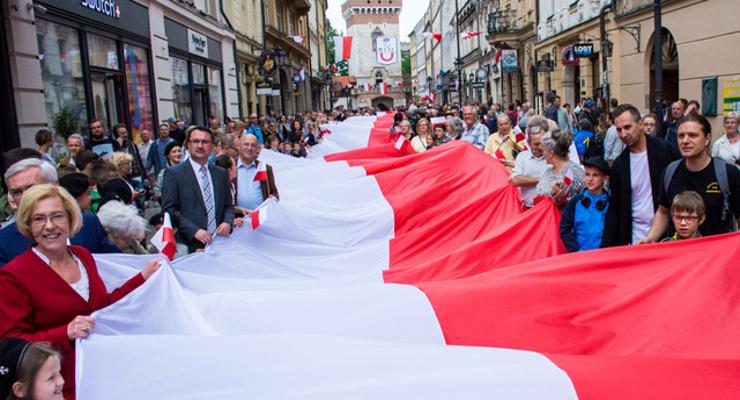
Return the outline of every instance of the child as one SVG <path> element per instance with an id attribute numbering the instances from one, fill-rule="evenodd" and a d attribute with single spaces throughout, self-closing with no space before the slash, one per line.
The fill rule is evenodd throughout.
<path id="1" fill-rule="evenodd" d="M 568 203 L 561 216 L 560 232 L 561 238 L 569 252 L 574 252 L 599 248 L 601 244 L 605 219 L 609 204 L 608 194 L 605 189 L 605 185 L 609 177 L 609 166 L 601 156 L 590 158 L 584 162 L 585 170 L 584 181 L 586 188 L 580 193 L 574 196 Z"/>
<path id="2" fill-rule="evenodd" d="M 13 338 L 4 338 L 0 344 L 0 372 L 0 398 L 11 400 L 64 400 L 62 390 L 65 382 L 60 373 L 61 355 L 47 343 L 43 342 L 32 343 L 21 339 Z"/>
<path id="3" fill-rule="evenodd" d="M 675 232 L 674 234 L 663 239 L 662 242 L 695 238 L 700 237 L 699 226 L 705 221 L 705 205 L 701 196 L 696 191 L 685 191 L 676 195 L 672 202 L 671 211 Z"/>

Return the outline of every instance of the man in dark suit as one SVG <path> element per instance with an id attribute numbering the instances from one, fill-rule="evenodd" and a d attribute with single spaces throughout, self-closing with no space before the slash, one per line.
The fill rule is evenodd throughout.
<path id="1" fill-rule="evenodd" d="M 651 221 L 659 205 L 658 201 L 660 190 L 661 175 L 668 164 L 680 156 L 666 141 L 645 135 L 639 111 L 632 105 L 624 104 L 618 106 L 614 111 L 615 125 L 620 139 L 627 147 L 614 162 L 611 167 L 609 185 L 611 192 L 602 241 L 602 247 L 635 244 L 647 235 Z"/>
<path id="2" fill-rule="evenodd" d="M 29 158 L 17 162 L 8 168 L 5 174 L 5 181 L 8 188 L 8 200 L 12 208 L 16 211 L 21 201 L 25 190 L 35 185 L 48 183 L 57 184 L 58 182 L 56 170 L 46 161 L 34 158 Z M 70 239 L 71 244 L 79 245 L 94 253 L 118 253 L 119 251 L 107 237 L 105 231 L 96 215 L 89 212 L 82 212 L 83 219 L 80 231 Z M 0 230 L 0 267 L 25 251 L 32 244 L 31 240 L 20 234 L 14 221 Z"/>
<path id="3" fill-rule="evenodd" d="M 178 226 L 178 233 L 191 252 L 201 248 L 210 243 L 216 235 L 229 236 L 234 218 L 234 212 L 228 172 L 222 168 L 208 164 L 208 159 L 214 148 L 214 135 L 211 130 L 201 127 L 194 127 L 186 135 L 186 145 L 190 156 L 188 160 L 166 170 L 163 177 L 162 190 L 163 211 L 170 213 L 174 224 Z"/>

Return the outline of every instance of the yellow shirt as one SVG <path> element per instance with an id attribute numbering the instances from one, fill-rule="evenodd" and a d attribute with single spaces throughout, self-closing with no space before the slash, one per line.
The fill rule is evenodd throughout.
<path id="1" fill-rule="evenodd" d="M 488 154 L 497 158 L 501 158 L 501 153 L 506 160 L 515 161 L 514 150 L 518 152 L 522 151 L 526 148 L 525 141 L 523 140 L 517 143 L 513 128 L 506 137 L 502 137 L 497 133 L 491 134 L 488 139 L 484 151 Z M 500 154 L 497 153 L 500 149 Z"/>

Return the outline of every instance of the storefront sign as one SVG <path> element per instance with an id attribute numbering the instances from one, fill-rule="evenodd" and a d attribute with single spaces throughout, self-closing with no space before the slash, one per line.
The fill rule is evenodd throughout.
<path id="1" fill-rule="evenodd" d="M 188 38 L 188 42 L 189 52 L 196 55 L 207 58 L 208 56 L 208 41 L 206 36 L 190 29 L 187 30 Z"/>
<path id="2" fill-rule="evenodd" d="M 471 83 L 471 87 L 478 89 L 481 89 L 485 87 L 485 82 L 480 82 L 476 81 Z"/>
<path id="3" fill-rule="evenodd" d="M 509 50 L 502 50 L 501 62 L 501 66 L 502 72 L 507 73 L 518 72 L 518 67 L 517 50 L 507 49 Z"/>
<path id="4" fill-rule="evenodd" d="M 81 0 L 81 5 L 95 11 L 99 13 L 116 19 L 120 18 L 120 9 L 115 0 Z"/>
<path id="5" fill-rule="evenodd" d="M 562 49 L 562 65 L 580 65 L 580 61 L 577 57 L 576 59 L 575 53 L 572 46 L 569 46 Z"/>
<path id="6" fill-rule="evenodd" d="M 579 43 L 573 45 L 573 53 L 576 58 L 586 58 L 594 56 L 594 47 L 593 43 Z"/>
<path id="7" fill-rule="evenodd" d="M 731 112 L 740 113 L 740 78 L 724 81 L 723 94 L 723 113 L 726 115 Z"/>
<path id="8" fill-rule="evenodd" d="M 64 17 L 76 23 L 87 24 L 91 22 L 114 29 L 123 31 L 148 39 L 150 35 L 149 24 L 149 9 L 133 0 L 35 0 L 24 2 L 48 6 L 48 15 L 59 15 L 57 10 L 64 11 Z M 7 3 L 7 1 L 0 1 L 0 3 Z"/>
<path id="9" fill-rule="evenodd" d="M 476 70 L 476 75 L 477 79 L 482 80 L 486 78 L 488 74 L 488 70 L 485 68 L 481 67 Z"/>
<path id="10" fill-rule="evenodd" d="M 553 72 L 554 70 L 554 62 L 551 60 L 537 60 L 536 64 L 536 68 L 535 66 L 537 72 Z"/>

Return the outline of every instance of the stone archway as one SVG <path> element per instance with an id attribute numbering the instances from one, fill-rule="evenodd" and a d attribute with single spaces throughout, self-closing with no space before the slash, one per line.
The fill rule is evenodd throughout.
<path id="1" fill-rule="evenodd" d="M 371 103 L 372 107 L 373 107 L 380 111 L 389 111 L 393 109 L 393 105 L 394 103 L 393 98 L 385 96 L 380 96 L 372 99 Z"/>
<path id="2" fill-rule="evenodd" d="M 679 60 L 678 47 L 673 36 L 669 30 L 663 27 L 661 32 L 662 34 L 662 51 L 663 74 L 662 85 L 663 99 L 671 102 L 679 99 Z M 648 80 L 650 97 L 649 109 L 655 112 L 655 98 L 654 35 L 652 35 L 646 48 L 646 61 L 648 68 L 646 68 L 649 74 Z"/>

